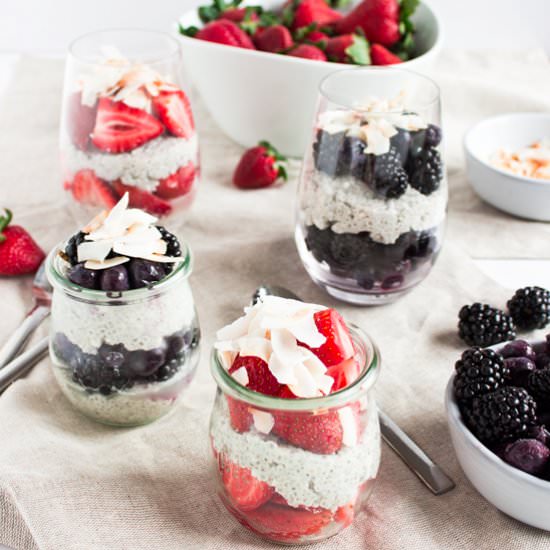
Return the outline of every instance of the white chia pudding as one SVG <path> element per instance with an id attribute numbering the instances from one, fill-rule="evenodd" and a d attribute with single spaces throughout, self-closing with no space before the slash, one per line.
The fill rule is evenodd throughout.
<path id="1" fill-rule="evenodd" d="M 213 447 L 218 453 L 222 453 L 233 463 L 250 470 L 255 478 L 273 487 L 293 507 L 302 506 L 327 509 L 332 511 L 355 500 L 359 487 L 367 481 L 375 478 L 379 467 L 381 450 L 379 425 L 376 406 L 373 400 L 369 400 L 369 409 L 367 413 L 367 424 L 358 443 L 352 446 L 345 446 L 335 454 L 329 455 L 317 454 L 285 443 L 274 436 L 261 434 L 255 431 L 237 433 L 231 426 L 226 402 L 222 399 L 219 406 L 224 410 L 212 415 L 210 430 Z"/>
<path id="2" fill-rule="evenodd" d="M 109 182 L 120 180 L 127 185 L 134 186 L 153 192 L 157 187 L 160 180 L 173 174 L 181 167 L 186 166 L 189 162 L 196 164 L 198 153 L 198 143 L 196 134 L 187 139 L 176 137 L 161 136 L 127 153 L 107 154 L 97 151 L 91 152 L 83 151 L 74 146 L 69 144 L 63 152 L 67 170 L 72 173 L 85 169 L 92 169 L 98 177 Z"/>

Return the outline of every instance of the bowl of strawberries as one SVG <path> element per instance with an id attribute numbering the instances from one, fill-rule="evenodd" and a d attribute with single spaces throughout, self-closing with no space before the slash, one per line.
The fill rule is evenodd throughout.
<path id="1" fill-rule="evenodd" d="M 440 49 L 442 40 L 440 23 L 433 10 L 425 3 L 418 0 L 364 0 L 352 7 L 344 8 L 328 5 L 342 0 L 261 0 L 259 4 L 236 0 L 229 4 L 222 0 L 215 0 L 214 5 L 205 5 L 184 14 L 179 20 L 178 34 L 183 50 L 182 63 L 208 110 L 225 134 L 243 146 L 249 147 L 264 139 L 276 146 L 286 156 L 301 157 L 306 147 L 316 106 L 319 82 L 331 72 L 353 65 L 360 67 L 399 65 L 404 68 L 422 72 L 428 71 Z"/>

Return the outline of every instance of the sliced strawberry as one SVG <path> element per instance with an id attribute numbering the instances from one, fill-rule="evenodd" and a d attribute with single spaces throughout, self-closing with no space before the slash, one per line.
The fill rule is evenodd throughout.
<path id="1" fill-rule="evenodd" d="M 334 519 L 339 523 L 343 524 L 343 527 L 347 527 L 351 525 L 353 521 L 355 514 L 355 501 L 342 506 L 337 509 L 334 515 Z"/>
<path id="2" fill-rule="evenodd" d="M 267 503 L 262 507 L 252 511 L 247 516 L 247 521 L 254 530 L 271 538 L 282 541 L 295 541 L 305 536 L 317 534 L 331 521 L 332 515 L 330 511 L 325 509 L 309 510 L 278 505 L 278 504 Z"/>
<path id="3" fill-rule="evenodd" d="M 97 148 L 110 153 L 118 153 L 130 151 L 142 145 L 148 141 L 160 135 L 164 129 L 163 125 L 153 116 L 145 111 L 129 106 L 122 102 L 117 102 L 102 97 L 99 101 L 95 126 L 92 135 L 92 141 Z"/>
<path id="4" fill-rule="evenodd" d="M 162 92 L 157 96 L 153 98 L 153 106 L 161 121 L 172 134 L 179 137 L 188 138 L 194 134 L 194 122 L 190 104 L 188 98 L 182 90 L 171 92 Z"/>
<path id="5" fill-rule="evenodd" d="M 359 375 L 360 371 L 360 367 L 354 356 L 328 368 L 326 374 L 334 378 L 334 383 L 331 389 L 331 393 L 338 391 L 350 385 Z"/>
<path id="6" fill-rule="evenodd" d="M 307 414 L 299 415 L 293 412 L 293 416 L 283 436 L 288 442 L 296 446 L 318 454 L 333 454 L 341 449 L 343 441 L 343 429 L 338 415 L 336 411 L 329 411 L 328 413 L 315 415 Z"/>
<path id="7" fill-rule="evenodd" d="M 229 371 L 230 374 L 243 367 L 246 369 L 248 376 L 248 382 L 247 387 L 250 389 L 266 395 L 278 395 L 282 388 L 282 386 L 276 379 L 269 369 L 267 363 L 258 357 L 250 356 L 239 356 L 234 361 Z"/>
<path id="8" fill-rule="evenodd" d="M 287 501 L 282 495 L 275 491 L 270 500 L 271 503 L 280 505 L 285 506 L 289 506 Z"/>
<path id="9" fill-rule="evenodd" d="M 94 128 L 96 118 L 97 104 L 92 107 L 82 104 L 82 96 L 81 92 L 75 92 L 68 97 L 67 102 L 67 130 L 72 143 L 78 148 L 82 150 L 87 149 L 90 141 L 90 137 Z"/>
<path id="10" fill-rule="evenodd" d="M 338 364 L 354 355 L 354 349 L 352 340 L 346 325 L 343 319 L 335 309 L 327 309 L 315 313 L 314 317 L 317 328 L 326 338 L 326 342 L 318 348 L 314 349 L 310 348 L 313 353 L 328 367 Z"/>
<path id="11" fill-rule="evenodd" d="M 172 210 L 172 206 L 165 200 L 137 187 L 126 185 L 119 181 L 114 181 L 113 186 L 121 197 L 127 191 L 129 194 L 129 207 L 141 209 L 153 215 L 160 216 L 164 216 L 170 214 Z"/>
<path id="12" fill-rule="evenodd" d="M 68 185 L 76 201 L 89 206 L 110 209 L 118 202 L 119 196 L 108 184 L 96 176 L 95 172 L 90 169 L 85 169 L 75 173 L 72 182 Z"/>
<path id="13" fill-rule="evenodd" d="M 247 468 L 243 468 L 226 460 L 221 464 L 223 482 L 229 496 L 234 506 L 242 511 L 252 511 L 259 507 L 270 499 L 275 490 L 266 483 L 256 479 Z"/>
<path id="14" fill-rule="evenodd" d="M 196 172 L 194 163 L 190 162 L 186 165 L 181 167 L 173 174 L 165 178 L 161 179 L 158 186 L 155 190 L 156 195 L 164 199 L 173 199 L 185 195 L 190 191 L 194 181 Z"/>
<path id="15" fill-rule="evenodd" d="M 379 44 L 371 44 L 370 54 L 372 59 L 372 63 L 376 65 L 387 65 L 398 64 L 403 62 L 401 58 L 391 52 L 386 48 Z"/>
<path id="16" fill-rule="evenodd" d="M 226 398 L 228 403 L 230 420 L 231 425 L 236 432 L 243 433 L 249 431 L 253 423 L 253 419 L 247 404 L 228 396 Z"/>

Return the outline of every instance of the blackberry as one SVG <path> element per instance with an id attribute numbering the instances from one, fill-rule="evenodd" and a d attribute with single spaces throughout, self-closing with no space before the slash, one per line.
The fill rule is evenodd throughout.
<path id="1" fill-rule="evenodd" d="M 536 404 L 534 400 L 525 389 L 514 387 L 501 387 L 497 391 L 474 398 L 470 407 L 465 407 L 463 412 L 467 424 L 475 436 L 481 441 L 488 444 L 500 443 L 523 436 L 536 422 Z"/>
<path id="2" fill-rule="evenodd" d="M 328 262 L 332 265 L 343 268 L 351 268 L 359 262 L 362 255 L 363 245 L 362 239 L 356 235 L 352 234 L 334 234 L 334 237 L 331 242 L 330 249 L 332 262 Z"/>
<path id="3" fill-rule="evenodd" d="M 309 225 L 306 230 L 305 243 L 307 247 L 311 252 L 317 261 L 321 262 L 326 261 L 330 254 L 330 248 L 333 232 L 329 229 L 322 230 L 314 225 Z"/>
<path id="4" fill-rule="evenodd" d="M 442 134 L 441 129 L 437 126 L 431 124 L 425 129 L 425 134 L 424 145 L 427 147 L 437 147 L 441 142 L 442 138 Z"/>
<path id="5" fill-rule="evenodd" d="M 545 400 L 550 400 L 550 368 L 546 368 L 535 370 L 529 373 L 527 380 L 527 389 L 536 399 Z"/>
<path id="6" fill-rule="evenodd" d="M 416 189 L 421 193 L 425 195 L 429 195 L 438 189 L 443 177 L 443 167 L 441 157 L 437 149 L 430 147 L 425 147 L 418 155 L 409 162 L 409 176 L 411 186 Z"/>
<path id="7" fill-rule="evenodd" d="M 80 231 L 72 236 L 68 241 L 65 248 L 65 253 L 69 262 L 73 266 L 77 264 L 78 262 L 77 248 L 85 239 L 86 234 Z"/>
<path id="8" fill-rule="evenodd" d="M 493 392 L 503 386 L 505 379 L 509 373 L 502 357 L 494 351 L 490 349 L 482 349 L 478 347 L 474 347 L 464 351 L 460 359 L 455 364 L 456 375 L 454 381 L 454 390 L 456 398 L 459 404 L 469 402 L 476 397 Z"/>
<path id="9" fill-rule="evenodd" d="M 501 342 L 514 339 L 516 335 L 514 325 L 510 316 L 503 312 L 486 304 L 475 303 L 470 306 L 466 305 L 462 307 L 459 313 L 459 321 L 458 325 L 459 333 L 459 337 L 469 345 L 486 347 Z"/>
<path id="10" fill-rule="evenodd" d="M 404 194 L 408 185 L 408 179 L 407 174 L 403 168 L 401 162 L 401 157 L 396 149 L 392 148 L 388 153 L 376 157 L 374 168 L 374 176 L 371 180 L 370 185 L 378 195 L 387 198 L 398 198 Z"/>
<path id="11" fill-rule="evenodd" d="M 531 330 L 545 327 L 549 323 L 550 309 L 550 292 L 540 287 L 532 286 L 534 287 L 527 287 L 517 290 L 512 298 L 508 301 L 507 306 L 511 316 L 518 328 L 526 330 Z"/>
<path id="12" fill-rule="evenodd" d="M 343 176 L 348 172 L 349 168 L 348 159 L 346 153 L 346 132 L 340 132 L 332 134 L 321 129 L 317 131 L 316 140 L 313 145 L 313 157 L 316 169 L 330 176 Z"/>
<path id="13" fill-rule="evenodd" d="M 181 246 L 177 237 L 173 234 L 168 231 L 162 226 L 157 226 L 157 228 L 161 234 L 162 239 L 167 243 L 166 255 L 174 257 L 180 257 L 182 254 Z"/>

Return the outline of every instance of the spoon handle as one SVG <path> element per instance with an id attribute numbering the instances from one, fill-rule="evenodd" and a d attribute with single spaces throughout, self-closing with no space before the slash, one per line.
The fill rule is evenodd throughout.
<path id="1" fill-rule="evenodd" d="M 379 410 L 379 414 L 382 436 L 386 442 L 403 461 L 435 495 L 441 495 L 453 489 L 456 485 L 451 478 L 447 476 L 443 470 L 436 464 L 429 457 L 394 421 L 386 415 L 383 411 Z"/>

